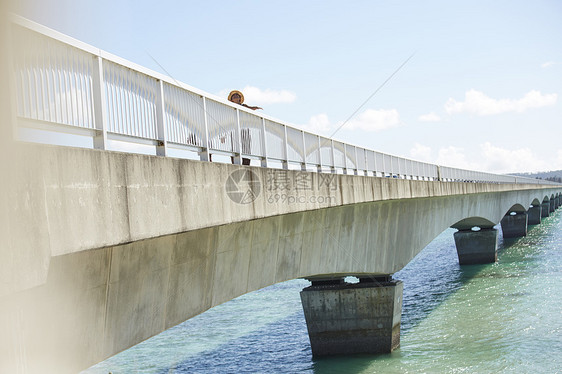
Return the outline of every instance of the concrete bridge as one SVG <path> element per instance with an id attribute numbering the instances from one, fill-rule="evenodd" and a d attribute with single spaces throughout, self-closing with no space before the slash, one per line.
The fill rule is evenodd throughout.
<path id="1" fill-rule="evenodd" d="M 10 152 L 18 167 L 7 169 L 12 188 L 2 194 L 3 206 L 10 207 L 1 224 L 5 241 L 2 254 L 2 332 L 3 372 L 17 372 L 17 368 L 25 367 L 27 372 L 77 372 L 212 307 L 243 294 L 279 282 L 297 278 L 311 279 L 313 287 L 302 294 L 312 340 L 328 324 L 327 320 L 341 318 L 344 309 L 384 326 L 369 337 L 371 346 L 386 352 L 397 344 L 401 308 L 399 284 L 388 278 L 408 263 L 427 244 L 449 226 L 458 228 L 457 246 L 461 262 L 492 262 L 496 254 L 496 224 L 501 223 L 505 234 L 524 235 L 530 221 L 536 224 L 560 205 L 561 186 L 444 182 L 315 173 L 250 167 L 85 149 L 25 144 L 15 144 Z M 324 330 L 318 354 L 337 352 L 336 339 L 348 347 L 354 347 L 345 331 L 358 330 L 347 325 L 347 330 L 336 331 L 328 340 Z M 346 305 L 331 306 L 341 315 L 318 315 L 319 307 L 343 292 Z M 229 190 L 234 179 L 243 194 L 252 189 L 255 200 L 242 202 Z M 344 275 L 358 276 L 362 283 L 352 287 L 341 283 Z M 280 182 L 288 184 L 284 201 L 275 197 Z M 295 189 L 293 183 L 301 178 L 310 182 L 306 189 Z M 370 301 L 364 305 L 357 304 L 361 297 Z M 474 232 L 469 230 L 476 225 L 483 230 Z"/>
<path id="2" fill-rule="evenodd" d="M 203 93 L 201 120 L 180 125 L 198 136 L 170 137 L 176 123 L 170 113 L 191 100 L 174 106 L 168 92 L 177 99 L 194 92 L 172 85 L 171 80 L 19 19 L 11 30 L 36 47 L 14 52 L 1 71 L 11 90 L 1 92 L 0 174 L 4 177 L 0 193 L 0 307 L 0 371 L 12 373 L 70 373 L 79 371 L 234 297 L 286 280 L 305 277 L 313 283 L 301 293 L 314 355 L 390 351 L 399 345 L 402 284 L 391 277 L 447 227 L 456 227 L 455 240 L 461 264 L 494 262 L 496 258 L 497 223 L 501 224 L 504 237 L 524 236 L 529 224 L 538 224 L 560 205 L 562 186 L 541 181 L 441 167 L 387 155 L 306 133 L 264 116 L 258 116 Z M 40 63 L 51 59 L 29 57 L 30 50 L 43 53 L 60 48 L 70 48 L 84 65 L 93 60 L 93 77 L 68 86 L 68 99 L 47 97 L 37 100 L 47 79 L 32 80 L 47 74 Z M 133 80 L 145 80 L 142 90 L 135 91 L 134 108 L 147 106 L 155 117 L 130 128 L 119 123 L 124 117 L 145 118 L 128 110 L 115 116 L 111 93 L 121 80 L 104 80 L 121 68 Z M 55 132 L 90 138 L 92 147 L 81 148 L 27 143 L 29 131 Z M 111 139 L 152 146 L 155 156 L 110 151 Z M 241 136 L 243 128 L 250 128 L 256 152 L 243 152 Z M 165 157 L 173 147 L 196 153 L 200 160 Z M 236 165 L 207 162 L 212 153 L 235 157 Z M 141 97 L 150 78 L 155 82 L 154 106 Z M 75 90 L 93 81 L 91 102 Z M 212 139 L 223 136 L 225 128 L 234 137 L 229 147 Z M 261 167 L 239 165 L 242 156 L 250 158 Z M 349 274 L 361 279 L 356 286 L 342 281 Z M 47 51 L 36 42 L 42 38 L 53 44 Z M 225 118 L 218 123 L 214 132 L 209 118 Z M 85 103 L 87 110 L 71 108 L 79 102 Z M 13 91 L 21 100 L 10 106 Z M 64 66 L 50 68 L 71 73 Z"/>

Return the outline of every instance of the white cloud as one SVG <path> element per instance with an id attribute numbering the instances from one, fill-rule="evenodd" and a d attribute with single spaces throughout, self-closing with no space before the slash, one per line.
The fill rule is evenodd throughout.
<path id="1" fill-rule="evenodd" d="M 546 62 L 542 64 L 541 65 L 542 68 L 548 68 L 555 65 L 556 63 L 553 61 L 549 61 L 547 62 Z"/>
<path id="2" fill-rule="evenodd" d="M 410 150 L 410 157 L 415 160 L 420 161 L 428 162 L 432 162 L 432 152 L 430 147 L 422 145 L 418 143 L 415 143 L 414 147 Z"/>
<path id="3" fill-rule="evenodd" d="M 441 121 L 441 117 L 433 112 L 427 114 L 421 115 L 418 118 L 418 120 L 422 122 L 437 122 Z"/>
<path id="4" fill-rule="evenodd" d="M 414 147 L 410 149 L 410 157 L 417 161 L 427 162 L 439 165 L 457 168 L 475 170 L 483 170 L 482 165 L 480 165 L 475 161 L 467 160 L 464 149 L 459 147 L 450 146 L 441 148 L 437 151 L 437 157 L 435 157 L 431 148 L 427 146 L 417 143 L 415 143 Z"/>
<path id="5" fill-rule="evenodd" d="M 357 116 L 357 119 L 352 119 L 344 125 L 344 129 L 353 130 L 358 129 L 366 131 L 379 131 L 399 126 L 400 124 L 399 115 L 396 109 L 386 110 L 375 110 L 369 109 Z M 308 123 L 300 126 L 298 126 L 304 130 L 328 136 L 342 125 L 342 123 L 332 124 L 327 115 L 323 113 L 312 116 L 308 122 Z"/>
<path id="6" fill-rule="evenodd" d="M 244 96 L 244 103 L 251 105 L 266 105 L 280 103 L 293 103 L 296 99 L 296 94 L 290 91 L 286 90 L 277 90 L 267 89 L 263 90 L 257 87 L 250 86 L 246 86 L 240 90 Z M 230 90 L 222 90 L 218 95 L 222 97 L 227 98 Z"/>
<path id="7" fill-rule="evenodd" d="M 332 129 L 332 126 L 327 115 L 323 113 L 316 115 L 312 116 L 307 124 L 299 126 L 303 129 L 310 132 L 317 133 L 323 135 L 329 135 L 329 133 Z"/>
<path id="8" fill-rule="evenodd" d="M 360 129 L 366 131 L 379 131 L 400 126 L 400 120 L 398 111 L 395 109 L 386 110 L 382 109 L 378 110 L 369 109 L 362 113 L 355 119 L 351 120 L 343 126 L 347 129 Z"/>
<path id="9" fill-rule="evenodd" d="M 457 101 L 452 98 L 449 99 L 445 105 L 445 109 L 448 114 L 461 113 L 469 113 L 483 116 L 503 113 L 508 112 L 516 112 L 520 113 L 532 108 L 536 108 L 553 105 L 557 102 L 557 93 L 543 95 L 540 91 L 534 90 L 530 91 L 522 99 L 494 99 L 487 96 L 481 92 L 473 89 L 466 92 L 464 101 Z"/>
<path id="10" fill-rule="evenodd" d="M 437 158 L 435 162 L 436 164 L 446 166 L 471 170 L 484 170 L 471 156 L 471 160 L 467 160 L 464 149 L 459 147 L 449 146 L 450 147 L 442 148 L 439 150 Z"/>
<path id="11" fill-rule="evenodd" d="M 481 152 L 483 157 L 486 161 L 486 170 L 498 173 L 523 172 L 530 171 L 547 170 L 551 165 L 536 157 L 531 150 L 527 148 L 523 148 L 512 150 L 502 148 L 494 146 L 491 143 L 487 142 L 480 145 Z"/>

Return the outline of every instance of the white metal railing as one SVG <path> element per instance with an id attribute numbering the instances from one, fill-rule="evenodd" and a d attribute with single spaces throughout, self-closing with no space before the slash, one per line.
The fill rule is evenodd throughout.
<path id="1" fill-rule="evenodd" d="M 210 160 L 211 153 L 232 156 L 237 164 L 242 156 L 260 160 L 262 166 L 271 166 L 272 161 L 280 163 L 285 169 L 294 164 L 303 169 L 314 166 L 319 171 L 325 171 L 407 179 L 475 182 L 556 184 L 542 180 L 472 171 L 440 166 L 385 154 L 338 141 L 301 130 L 263 114 L 259 114 L 197 89 L 175 81 L 171 78 L 124 60 L 52 30 L 17 16 L 13 16 L 10 29 L 12 44 L 13 88 L 15 92 L 16 115 L 19 128 L 29 128 L 83 135 L 92 138 L 92 148 L 107 149 L 108 139 L 153 146 L 157 155 L 167 155 L 171 148 L 197 152 L 201 160 Z"/>

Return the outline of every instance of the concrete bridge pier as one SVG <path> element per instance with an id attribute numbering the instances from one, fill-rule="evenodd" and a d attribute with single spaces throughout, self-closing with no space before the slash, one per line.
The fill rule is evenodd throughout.
<path id="1" fill-rule="evenodd" d="M 543 218 L 548 217 L 550 213 L 550 202 L 548 201 L 543 201 L 543 203 L 541 205 L 541 217 Z"/>
<path id="2" fill-rule="evenodd" d="M 560 196 L 558 196 L 554 199 L 555 201 L 555 209 L 557 209 L 560 205 Z"/>
<path id="3" fill-rule="evenodd" d="M 306 288 L 300 293 L 309 335 L 313 356 L 321 356 L 366 353 L 370 354 L 389 353 L 399 347 L 402 304 L 403 283 L 388 276 L 381 277 L 380 275 L 369 277 L 365 275 L 357 284 L 344 283 L 343 278 L 327 280 L 311 279 L 312 285 Z"/>
<path id="4" fill-rule="evenodd" d="M 528 225 L 537 225 L 541 223 L 541 209 L 542 211 L 541 205 L 532 205 L 528 210 L 527 214 L 528 218 Z"/>
<path id="5" fill-rule="evenodd" d="M 497 229 L 491 228 L 482 228 L 478 231 L 474 231 L 470 229 L 466 230 L 460 230 L 454 233 L 454 238 L 460 265 L 479 264 L 492 263 L 497 261 Z"/>
<path id="6" fill-rule="evenodd" d="M 554 198 L 551 198 L 550 201 L 550 205 L 549 212 L 551 213 L 555 211 L 555 203 Z"/>
<path id="7" fill-rule="evenodd" d="M 510 212 L 504 216 L 500 223 L 501 225 L 503 236 L 505 238 L 515 238 L 522 237 L 527 235 L 528 216 L 527 212 Z"/>

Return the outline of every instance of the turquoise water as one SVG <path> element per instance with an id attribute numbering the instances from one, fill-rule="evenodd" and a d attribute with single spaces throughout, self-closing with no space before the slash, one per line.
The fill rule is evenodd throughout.
<path id="1" fill-rule="evenodd" d="M 349 373 L 562 373 L 562 209 L 542 221 L 541 225 L 530 227 L 528 236 L 515 240 L 499 240 L 498 263 L 459 267 L 453 239 L 453 230 L 447 230 L 422 251 L 408 266 L 393 277 L 404 281 L 404 300 L 401 333 L 401 347 L 390 355 L 362 356 L 313 359 L 298 293 L 310 283 L 304 280 L 295 280 L 272 286 L 238 298 L 208 311 L 85 371 L 89 374 L 110 373 Z"/>

